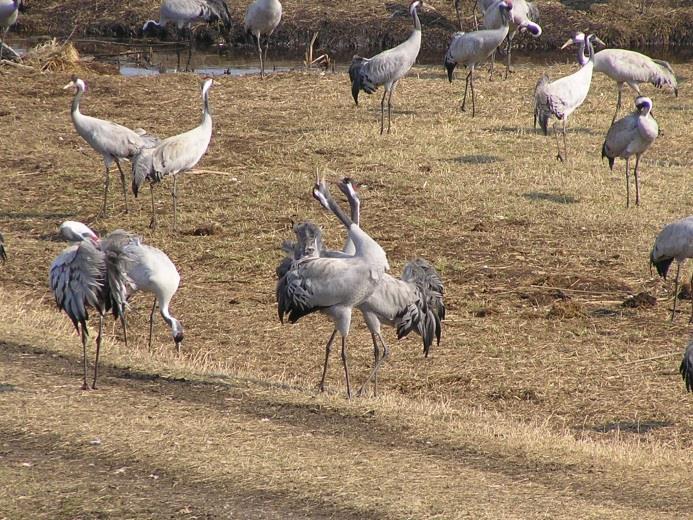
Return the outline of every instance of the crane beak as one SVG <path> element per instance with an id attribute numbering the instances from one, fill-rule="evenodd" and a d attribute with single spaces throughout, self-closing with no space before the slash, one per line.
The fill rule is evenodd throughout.
<path id="1" fill-rule="evenodd" d="M 65 90 L 71 87 L 75 87 L 75 85 L 74 81 L 71 81 L 61 89 Z"/>
<path id="2" fill-rule="evenodd" d="M 569 46 L 575 43 L 575 42 L 572 38 L 567 41 L 561 46 L 561 49 L 564 49 Z"/>
<path id="3" fill-rule="evenodd" d="M 595 42 L 600 44 L 604 47 L 608 46 L 602 41 L 602 40 L 595 36 L 594 39 Z"/>

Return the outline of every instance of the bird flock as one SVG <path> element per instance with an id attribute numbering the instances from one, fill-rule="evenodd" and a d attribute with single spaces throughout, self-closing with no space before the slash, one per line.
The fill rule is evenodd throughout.
<path id="1" fill-rule="evenodd" d="M 385 250 L 361 227 L 358 185 L 347 177 L 335 182 L 351 208 L 348 215 L 332 196 L 325 178 L 317 178 L 311 192 L 314 199 L 340 222 L 347 233 L 343 250 L 326 249 L 320 228 L 308 220 L 294 225 L 295 241 L 287 240 L 281 245 L 285 255 L 277 267 L 276 300 L 279 320 L 294 323 L 315 311 L 329 317 L 334 328 L 326 344 L 320 391 L 324 390 L 331 350 L 339 333 L 347 397 L 352 397 L 347 344 L 354 308 L 362 314 L 371 335 L 374 358 L 370 374 L 357 391 L 363 396 L 371 384 L 377 395 L 377 376 L 390 351 L 381 331 L 382 324 L 394 328 L 399 340 L 413 331 L 421 337 L 425 357 L 434 343 L 440 344 L 445 313 L 444 286 L 435 266 L 419 257 L 406 264 L 399 278 L 392 275 Z M 149 325 L 150 350 L 156 307 L 169 328 L 178 354 L 184 337 L 182 324 L 171 314 L 170 305 L 180 283 L 180 275 L 168 255 L 129 232 L 118 228 L 101 238 L 82 222 L 65 221 L 58 233 L 71 244 L 54 259 L 49 270 L 49 284 L 58 307 L 66 313 L 80 336 L 83 350 L 83 389 L 96 388 L 104 319 L 109 312 L 121 322 L 126 346 L 128 298 L 140 290 L 154 296 Z M 625 159 L 626 207 L 630 206 L 630 160 L 634 155 L 635 205 L 640 205 L 639 164 L 641 156 L 659 136 L 659 126 L 652 114 L 653 100 L 641 94 L 640 85 L 646 83 L 678 93 L 677 79 L 670 64 L 627 49 L 604 49 L 595 53 L 594 44 L 606 46 L 595 34 L 575 33 L 561 48 L 577 45 L 577 71 L 553 81 L 544 73 L 534 88 L 534 120 L 546 135 L 552 117 L 559 161 L 567 161 L 567 120 L 588 97 L 593 73 L 604 73 L 617 83 L 618 95 L 613 120 L 602 145 L 602 154 L 612 169 L 616 158 Z M 145 181 L 149 181 L 152 207 L 150 228 L 157 225 L 153 186 L 172 177 L 173 229 L 177 229 L 176 176 L 195 167 L 206 153 L 213 132 L 208 97 L 214 81 L 206 77 L 201 86 L 202 116 L 199 126 L 163 140 L 141 128 L 133 130 L 113 122 L 81 114 L 80 104 L 88 88 L 84 80 L 74 76 L 65 89 L 75 89 L 70 115 L 76 132 L 104 159 L 103 200 L 99 216 L 106 216 L 111 165 L 118 166 L 125 208 L 128 212 L 128 188 L 121 161 L 132 162 L 132 192 L 137 197 Z M 443 61 L 450 83 L 457 65 L 467 67 L 461 110 L 465 111 L 469 89 L 474 118 L 476 114 L 474 71 L 490 59 L 492 76 L 496 51 L 506 42 L 506 79 L 511 71 L 512 40 L 518 32 L 527 32 L 535 38 L 542 35 L 537 6 L 525 0 L 478 0 L 483 27 L 453 33 Z M 373 95 L 381 85 L 380 135 L 385 133 L 385 105 L 387 97 L 387 133 L 392 132 L 392 93 L 417 60 L 423 38 L 419 10 L 435 10 L 423 0 L 413 0 L 408 6 L 414 29 L 405 41 L 370 58 L 355 55 L 349 68 L 352 98 L 358 107 L 360 91 Z M 194 23 L 219 23 L 227 32 L 232 22 L 226 0 L 162 0 L 158 20 L 148 20 L 142 28 L 145 33 L 172 23 L 189 34 L 187 70 L 190 66 Z M 687 258 L 693 258 L 693 215 L 666 225 L 655 239 L 649 262 L 665 280 L 672 261 L 677 261 L 672 321 L 675 317 L 681 267 Z M 269 42 L 283 15 L 279 0 L 254 0 L 247 8 L 243 22 L 244 29 L 256 42 L 261 78 L 265 75 Z M 0 0 L 0 60 L 6 31 L 16 21 L 20 0 Z M 88 323 L 90 310 L 99 315 L 92 383 L 88 385 Z M 680 369 L 687 390 L 693 391 L 693 342 L 687 347 Z M 626 83 L 636 94 L 634 112 L 617 120 Z M 0 234 L 0 263 L 8 260 L 4 239 Z M 460 1 L 454 1 L 461 27 Z"/>

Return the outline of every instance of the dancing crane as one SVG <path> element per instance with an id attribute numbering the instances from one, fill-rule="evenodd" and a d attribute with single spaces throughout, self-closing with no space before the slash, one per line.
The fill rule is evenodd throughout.
<path id="1" fill-rule="evenodd" d="M 636 193 L 635 204 L 639 206 L 640 192 L 638 169 L 640 157 L 654 142 L 659 133 L 659 127 L 651 112 L 652 108 L 652 100 L 647 97 L 640 96 L 635 99 L 636 110 L 629 115 L 613 123 L 608 132 L 602 147 L 602 158 L 607 157 L 610 169 L 613 170 L 615 158 L 619 157 L 626 159 L 626 189 L 627 199 L 626 208 L 630 203 L 629 168 L 630 159 L 634 154 L 636 158 L 634 170 Z"/>
<path id="2" fill-rule="evenodd" d="M 179 173 L 192 169 L 201 159 L 208 147 L 212 132 L 212 119 L 209 109 L 208 94 L 213 82 L 212 78 L 206 78 L 201 89 L 203 104 L 202 119 L 200 125 L 184 133 L 167 138 L 152 148 L 144 148 L 132 159 L 133 178 L 132 189 L 136 198 L 144 181 L 149 181 L 151 194 L 152 212 L 150 223 L 151 228 L 156 227 L 157 222 L 154 202 L 153 185 L 159 182 L 165 177 L 169 175 L 173 177 L 172 193 L 174 214 L 174 230 L 177 230 L 177 203 L 176 180 Z"/>
<path id="3" fill-rule="evenodd" d="M 624 49 L 604 49 L 594 54 L 594 72 L 599 72 L 605 74 L 617 83 L 618 93 L 616 110 L 612 119 L 612 125 L 615 120 L 621 107 L 622 90 L 627 83 L 640 97 L 641 93 L 639 85 L 643 83 L 649 83 L 658 88 L 668 87 L 672 89 L 676 97 L 678 96 L 678 83 L 672 66 L 666 61 L 653 59 L 640 53 Z M 578 43 L 577 57 L 580 64 L 584 65 L 589 58 L 584 55 L 585 42 L 583 33 L 577 33 L 571 43 Z"/>
<path id="4" fill-rule="evenodd" d="M 4 40 L 9 29 L 16 21 L 18 16 L 19 8 L 21 4 L 21 0 L 0 0 L 0 60 L 2 60 L 2 55 L 4 44 Z"/>
<path id="5" fill-rule="evenodd" d="M 80 100 L 87 88 L 86 83 L 80 78 L 73 76 L 70 82 L 62 89 L 75 88 L 75 93 L 71 109 L 71 117 L 76 131 L 95 151 L 102 155 L 105 168 L 103 201 L 100 216 L 106 216 L 107 199 L 109 184 L 109 170 L 114 161 L 119 169 L 125 205 L 125 211 L 128 212 L 127 190 L 125 182 L 125 176 L 120 164 L 120 159 L 130 159 L 144 148 L 154 145 L 157 140 L 147 134 L 138 132 L 113 122 L 84 115 L 80 111 Z"/>
<path id="6" fill-rule="evenodd" d="M 463 65 L 469 69 L 466 79 L 464 96 L 461 110 L 465 111 L 467 92 L 468 87 L 471 86 L 472 109 L 472 118 L 475 114 L 475 98 L 473 82 L 473 75 L 476 65 L 489 57 L 502 42 L 507 35 L 509 28 L 510 12 L 513 5 L 510 0 L 500 0 L 497 7 L 502 23 L 501 27 L 493 29 L 487 29 L 468 32 L 458 32 L 454 34 L 445 56 L 444 64 L 447 70 L 448 78 L 451 83 L 453 79 L 453 71 L 458 64 Z"/>
<path id="7" fill-rule="evenodd" d="M 390 133 L 392 103 L 391 98 L 398 82 L 408 73 L 418 56 L 421 44 L 421 25 L 418 15 L 417 9 L 424 6 L 423 0 L 413 0 L 409 7 L 409 12 L 413 19 L 414 29 L 408 39 L 394 48 L 386 50 L 371 58 L 364 58 L 357 55 L 353 57 L 349 72 L 352 88 L 352 95 L 357 106 L 359 93 L 362 90 L 368 94 L 373 94 L 381 84 L 385 87 L 381 101 L 381 124 L 380 135 L 384 133 L 384 109 L 385 97 L 388 96 L 388 133 Z"/>
<path id="8" fill-rule="evenodd" d="M 537 84 L 535 90 L 535 125 L 538 118 L 544 134 L 548 136 L 548 122 L 552 115 L 557 117 L 558 121 L 553 124 L 558 150 L 557 159 L 562 161 L 567 160 L 566 125 L 569 115 L 583 103 L 589 91 L 593 71 L 594 57 L 593 40 L 604 45 L 602 41 L 594 34 L 590 34 L 586 39 L 589 55 L 589 61 L 574 73 L 551 82 L 545 73 Z M 557 127 L 559 121 L 562 122 L 563 141 L 565 154 L 561 153 Z M 577 35 L 561 46 L 564 48 L 573 43 Z"/>
<path id="9" fill-rule="evenodd" d="M 244 27 L 246 32 L 252 34 L 256 39 L 260 63 L 261 77 L 264 77 L 264 67 L 266 60 L 270 37 L 280 22 L 282 15 L 282 6 L 279 0 L 256 0 L 248 6 L 244 19 Z M 261 44 L 261 38 L 264 34 L 266 38 L 264 61 Z"/>
<path id="10" fill-rule="evenodd" d="M 669 268 L 672 262 L 676 259 L 677 267 L 675 280 L 674 299 L 671 319 L 673 322 L 676 312 L 676 305 L 678 297 L 679 277 L 682 264 L 689 258 L 693 258 L 693 215 L 670 223 L 664 227 L 657 237 L 650 255 L 650 265 L 654 265 L 662 278 L 666 279 Z M 693 322 L 693 301 L 690 321 Z M 693 275 L 690 281 L 693 287 Z"/>

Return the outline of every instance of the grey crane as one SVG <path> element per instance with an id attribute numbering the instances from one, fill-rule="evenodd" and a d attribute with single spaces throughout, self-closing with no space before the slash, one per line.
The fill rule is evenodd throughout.
<path id="1" fill-rule="evenodd" d="M 9 29 L 16 21 L 18 16 L 19 8 L 21 4 L 21 0 L 0 0 L 0 60 L 2 60 L 2 56 L 5 38 Z"/>
<path id="2" fill-rule="evenodd" d="M 693 392 L 693 339 L 688 345 L 684 353 L 682 361 L 680 365 L 680 372 L 685 384 L 686 390 L 689 392 Z"/>
<path id="3" fill-rule="evenodd" d="M 629 115 L 613 123 L 609 129 L 602 147 L 602 160 L 605 156 L 608 160 L 610 169 L 613 170 L 615 158 L 619 157 L 626 159 L 626 208 L 630 203 L 629 168 L 630 159 L 634 154 L 636 158 L 634 172 L 636 193 L 635 204 L 639 206 L 640 198 L 640 189 L 638 173 L 638 168 L 641 155 L 653 144 L 659 133 L 659 127 L 651 112 L 653 104 L 651 98 L 640 96 L 635 99 L 636 110 Z"/>
<path id="4" fill-rule="evenodd" d="M 557 159 L 563 161 L 567 159 L 566 129 L 567 118 L 584 102 L 590 88 L 594 62 L 594 52 L 592 41 L 604 44 L 596 35 L 590 34 L 586 39 L 589 56 L 589 60 L 579 70 L 572 74 L 551 82 L 545 73 L 535 87 L 535 126 L 538 120 L 545 135 L 548 135 L 548 122 L 552 115 L 557 117 L 558 121 L 553 124 L 558 150 Z M 559 121 L 562 122 L 562 128 L 563 142 L 565 154 L 561 153 L 557 127 Z M 569 39 L 561 48 L 564 48 L 573 43 L 573 39 Z"/>
<path id="5" fill-rule="evenodd" d="M 294 323 L 304 316 L 317 311 L 327 314 L 333 322 L 335 327 L 326 346 L 325 364 L 320 389 L 324 391 L 324 382 L 330 350 L 338 331 L 341 337 L 342 349 L 342 358 L 347 389 L 347 397 L 351 398 L 351 390 L 347 356 L 347 338 L 350 328 L 352 310 L 370 296 L 382 279 L 389 266 L 385 252 L 376 242 L 347 216 L 332 198 L 324 182 L 318 181 L 313 188 L 313 195 L 323 207 L 333 212 L 347 229 L 355 250 L 354 255 L 346 255 L 340 258 L 324 258 L 316 254 L 305 256 L 292 262 L 287 270 L 277 283 L 276 294 L 278 306 L 278 315 L 281 321 L 287 316 L 290 323 Z"/>
<path id="6" fill-rule="evenodd" d="M 96 340 L 96 354 L 94 364 L 94 376 L 91 388 L 96 389 L 98 370 L 98 361 L 103 331 L 103 317 L 110 310 L 117 319 L 124 314 L 127 288 L 129 281 L 126 274 L 128 259 L 122 248 L 130 239 L 130 235 L 122 230 L 116 230 L 102 240 L 81 240 L 62 251 L 54 260 L 49 270 L 49 283 L 58 307 L 67 314 L 81 338 L 83 350 L 83 390 L 87 390 L 87 360 L 86 347 L 89 335 L 87 324 L 89 317 L 89 307 L 99 313 L 99 331 Z M 73 235 L 66 233 L 64 237 L 70 240 Z"/>
<path id="7" fill-rule="evenodd" d="M 5 248 L 4 239 L 3 235 L 0 232 L 0 261 L 3 263 L 7 261 L 7 256 Z"/>
<path id="8" fill-rule="evenodd" d="M 453 79 L 453 71 L 458 64 L 463 65 L 469 69 L 466 79 L 464 95 L 461 110 L 465 111 L 468 86 L 471 87 L 472 109 L 472 118 L 475 114 L 475 98 L 473 80 L 473 75 L 476 65 L 488 58 L 502 42 L 508 34 L 510 15 L 512 4 L 509 0 L 501 0 L 497 7 L 503 24 L 498 28 L 481 30 L 469 32 L 458 32 L 454 34 L 445 56 L 444 62 L 450 83 Z"/>
<path id="9" fill-rule="evenodd" d="M 612 125 L 620 111 L 623 88 L 627 83 L 640 97 L 641 93 L 639 85 L 643 83 L 649 83 L 658 88 L 668 87 L 672 89 L 676 97 L 678 96 L 678 83 L 672 66 L 666 61 L 653 59 L 640 53 L 624 49 L 604 49 L 594 54 L 594 72 L 599 72 L 605 74 L 617 83 L 618 93 L 616 110 L 612 119 Z M 585 44 L 584 33 L 578 32 L 570 42 L 578 44 L 577 58 L 582 66 L 589 60 L 584 54 Z"/>
<path id="10" fill-rule="evenodd" d="M 144 23 L 142 30 L 144 34 L 154 27 L 165 27 L 169 22 L 175 23 L 179 31 L 186 27 L 189 33 L 188 58 L 185 71 L 189 70 L 192 53 L 193 39 L 192 24 L 199 22 L 210 23 L 219 21 L 223 26 L 227 34 L 231 28 L 230 12 L 225 0 L 163 0 L 160 6 L 159 20 L 149 20 Z M 180 49 L 177 49 L 177 70 L 180 70 Z"/>
<path id="11" fill-rule="evenodd" d="M 693 258 L 693 215 L 673 222 L 664 227 L 657 236 L 650 255 L 650 265 L 654 265 L 662 278 L 666 279 L 669 268 L 672 262 L 676 259 L 677 267 L 675 279 L 674 300 L 671 320 L 673 321 L 675 316 L 681 266 L 689 258 Z M 693 301 L 690 321 L 693 322 Z M 690 281 L 693 287 L 693 275 Z"/>
<path id="12" fill-rule="evenodd" d="M 73 75 L 72 80 L 62 89 L 75 88 L 75 93 L 71 109 L 71 117 L 76 131 L 95 151 L 102 155 L 105 168 L 103 201 L 100 216 L 107 216 L 107 199 L 109 184 L 109 171 L 113 161 L 117 165 L 120 175 L 126 212 L 128 211 L 127 190 L 125 182 L 125 176 L 120 163 L 120 159 L 130 159 L 142 149 L 154 145 L 157 140 L 142 130 L 134 131 L 124 126 L 109 121 L 84 115 L 80 111 L 80 101 L 87 88 L 85 81 Z"/>
<path id="13" fill-rule="evenodd" d="M 136 292 L 140 291 L 152 294 L 154 298 L 153 304 L 149 319 L 149 335 L 148 346 L 151 351 L 153 331 L 154 314 L 158 304 L 161 316 L 170 328 L 177 351 L 180 354 L 180 345 L 184 337 L 182 324 L 170 313 L 169 305 L 179 286 L 180 276 L 174 264 L 164 252 L 157 248 L 142 243 L 140 238 L 132 235 L 128 241 L 121 244 L 123 252 L 127 257 L 128 261 L 125 267 L 129 282 L 126 295 L 128 299 Z M 83 240 L 89 240 L 98 245 L 100 241 L 98 235 L 83 223 L 74 221 L 65 221 L 60 228 L 61 234 L 73 242 L 79 242 Z M 127 327 L 125 319 L 125 312 L 121 316 L 126 346 L 127 344 Z"/>
<path id="14" fill-rule="evenodd" d="M 534 38 L 538 38 L 542 33 L 542 27 L 536 23 L 539 17 L 538 9 L 534 3 L 523 0 L 512 0 L 512 8 L 510 14 L 509 30 L 506 39 L 507 44 L 506 49 L 507 60 L 506 64 L 505 79 L 511 71 L 511 58 L 512 42 L 518 31 L 523 32 L 528 31 Z M 501 11 L 498 9 L 498 5 L 501 0 L 480 0 L 478 3 L 480 4 L 484 13 L 483 22 L 484 29 L 502 28 L 503 22 Z M 492 55 L 491 72 L 492 74 L 495 62 L 495 50 Z"/>
<path id="15" fill-rule="evenodd" d="M 384 133 L 384 111 L 385 97 L 388 97 L 387 105 L 388 109 L 388 133 L 390 133 L 392 104 L 391 99 L 398 82 L 408 73 L 418 56 L 421 44 L 421 25 L 418 15 L 417 9 L 424 6 L 423 0 L 413 0 L 409 7 L 409 12 L 413 19 L 414 29 L 407 40 L 395 47 L 384 51 L 371 58 L 364 58 L 355 54 L 349 69 L 349 74 L 352 86 L 352 96 L 357 106 L 360 90 L 372 95 L 381 84 L 385 87 L 381 101 L 381 124 L 380 135 Z"/>
<path id="16" fill-rule="evenodd" d="M 280 22 L 282 15 L 282 6 L 279 0 L 255 0 L 247 8 L 244 19 L 244 28 L 246 32 L 252 34 L 256 39 L 260 64 L 261 77 L 264 77 L 264 67 L 266 60 L 270 37 Z M 261 44 L 261 38 L 263 35 L 266 37 L 264 61 Z"/>
<path id="17" fill-rule="evenodd" d="M 201 91 L 203 103 L 202 120 L 198 126 L 186 132 L 165 139 L 153 148 L 144 148 L 132 159 L 133 178 L 132 189 L 136 198 L 145 180 L 149 181 L 151 194 L 152 212 L 150 228 L 156 227 L 157 221 L 154 200 L 153 185 L 159 182 L 165 177 L 169 175 L 173 177 L 172 192 L 174 215 L 174 230 L 177 230 L 177 201 L 176 180 L 179 173 L 192 169 L 201 159 L 207 150 L 212 135 L 212 119 L 209 108 L 209 90 L 213 83 L 212 78 L 206 78 L 203 83 Z"/>

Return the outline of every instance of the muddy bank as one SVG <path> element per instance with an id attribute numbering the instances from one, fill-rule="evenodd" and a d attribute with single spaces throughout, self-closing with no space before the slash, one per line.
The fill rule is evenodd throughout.
<path id="1" fill-rule="evenodd" d="M 559 48 L 570 32 L 577 30 L 593 30 L 610 46 L 640 48 L 648 46 L 689 47 L 693 45 L 693 6 L 689 0 L 666 0 L 648 4 L 646 14 L 641 14 L 635 2 L 614 0 L 600 3 L 583 0 L 538 2 L 541 15 L 540 22 L 544 32 L 540 38 L 534 39 L 524 35 L 515 39 L 520 48 L 551 50 Z M 319 32 L 315 50 L 333 53 L 366 52 L 389 47 L 402 41 L 412 28 L 404 3 L 362 0 L 346 3 L 319 0 L 308 2 L 288 0 L 284 3 L 285 15 L 273 38 L 273 44 L 288 50 L 304 50 L 313 33 Z M 159 1 L 155 0 L 136 0 L 128 2 L 109 0 L 90 2 L 81 1 L 30 0 L 29 4 L 13 30 L 22 35 L 47 35 L 64 37 L 73 32 L 78 37 L 92 36 L 124 39 L 141 38 L 143 21 L 158 16 Z M 432 3 L 438 12 L 420 14 L 424 28 L 422 52 L 435 52 L 445 50 L 453 31 L 458 30 L 453 2 L 439 0 Z M 246 3 L 230 2 L 233 26 L 229 35 L 222 35 L 216 27 L 202 26 L 195 30 L 197 45 L 212 45 L 226 40 L 231 47 L 251 44 L 243 32 L 242 21 Z M 465 15 L 463 22 L 465 30 L 473 30 L 472 2 L 465 2 L 462 7 Z M 159 37 L 165 40 L 177 39 L 176 29 L 163 30 Z"/>

